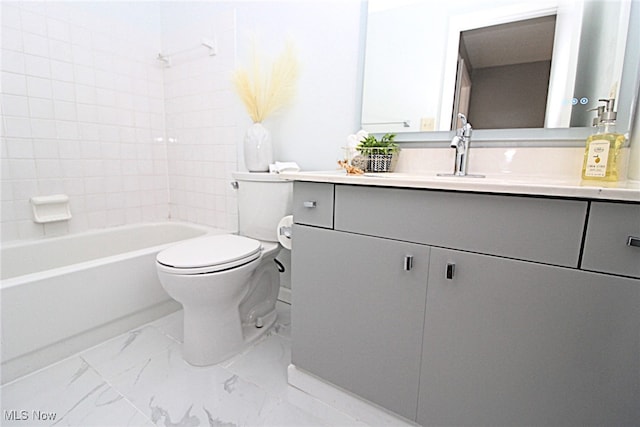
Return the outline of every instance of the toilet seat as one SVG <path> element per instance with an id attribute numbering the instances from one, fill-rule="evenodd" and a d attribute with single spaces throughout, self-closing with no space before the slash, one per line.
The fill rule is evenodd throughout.
<path id="1" fill-rule="evenodd" d="M 158 253 L 156 259 L 158 268 L 172 274 L 181 274 L 185 275 L 211 273 L 226 270 L 246 264 L 261 257 L 262 247 L 261 241 L 242 236 L 227 234 L 222 234 L 193 239 L 170 247 Z"/>

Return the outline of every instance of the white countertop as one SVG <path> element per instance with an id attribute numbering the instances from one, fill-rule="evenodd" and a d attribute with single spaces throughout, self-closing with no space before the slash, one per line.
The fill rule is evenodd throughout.
<path id="1" fill-rule="evenodd" d="M 581 185 L 580 180 L 556 179 L 548 179 L 537 177 L 515 176 L 494 176 L 488 175 L 484 178 L 452 177 L 440 177 L 435 174 L 425 175 L 406 173 L 367 173 L 363 175 L 348 175 L 342 170 L 335 171 L 318 171 L 287 173 L 282 173 L 280 177 L 289 180 L 334 183 L 357 185 L 396 187 L 472 192 L 515 194 L 560 197 L 640 202 L 640 181 L 628 181 L 611 184 L 617 187 Z"/>
<path id="2" fill-rule="evenodd" d="M 297 172 L 282 173 L 280 177 L 290 180 L 309 181 L 358 185 L 415 188 L 455 191 L 512 194 L 541 196 L 640 202 L 640 181 L 626 181 L 610 183 L 590 182 L 583 185 L 580 178 L 584 152 L 584 147 L 537 147 L 525 148 L 505 147 L 503 148 L 475 148 L 470 151 L 469 174 L 484 174 L 485 178 L 459 177 L 440 177 L 437 173 L 452 173 L 455 151 L 449 148 L 437 149 L 402 149 L 396 168 L 396 173 L 367 173 L 363 175 L 347 175 L 345 170 Z"/>

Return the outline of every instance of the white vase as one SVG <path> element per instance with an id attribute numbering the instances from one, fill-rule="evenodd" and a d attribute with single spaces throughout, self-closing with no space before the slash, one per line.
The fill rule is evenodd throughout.
<path id="1" fill-rule="evenodd" d="M 244 141 L 244 153 L 245 165 L 250 172 L 263 172 L 269 170 L 269 165 L 273 163 L 273 152 L 270 132 L 259 122 L 251 125 L 247 131 Z"/>

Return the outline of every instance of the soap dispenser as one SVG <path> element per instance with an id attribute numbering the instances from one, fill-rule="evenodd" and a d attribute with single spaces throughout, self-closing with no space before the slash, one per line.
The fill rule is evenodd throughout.
<path id="1" fill-rule="evenodd" d="M 627 138 L 622 134 L 616 132 L 616 114 L 614 110 L 615 99 L 599 99 L 605 105 L 598 108 L 599 118 L 594 120 L 595 130 L 593 134 L 587 138 L 582 171 L 582 179 L 588 183 L 593 181 L 608 182 L 615 182 L 624 179 L 624 160 L 623 149 Z"/>

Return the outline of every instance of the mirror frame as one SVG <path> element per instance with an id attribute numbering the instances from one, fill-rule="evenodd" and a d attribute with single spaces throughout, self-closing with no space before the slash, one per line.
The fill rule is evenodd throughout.
<path id="1" fill-rule="evenodd" d="M 581 146 L 593 130 L 588 127 L 575 127 L 573 128 L 550 128 L 474 130 L 472 140 L 475 147 L 518 146 Z M 630 9 L 630 21 L 624 58 L 624 64 L 619 93 L 617 123 L 618 132 L 629 133 L 633 126 L 633 120 L 638 103 L 640 87 L 640 44 L 634 42 L 640 39 L 640 2 L 632 1 Z M 429 132 L 397 132 L 395 140 L 403 147 L 408 148 L 447 146 L 456 131 L 431 131 Z M 362 6 L 361 49 L 361 57 L 360 108 L 358 121 L 361 126 L 363 96 L 362 89 L 364 82 L 364 69 L 367 19 L 368 13 L 368 5 L 365 1 Z M 378 136 L 384 133 L 373 133 Z"/>

